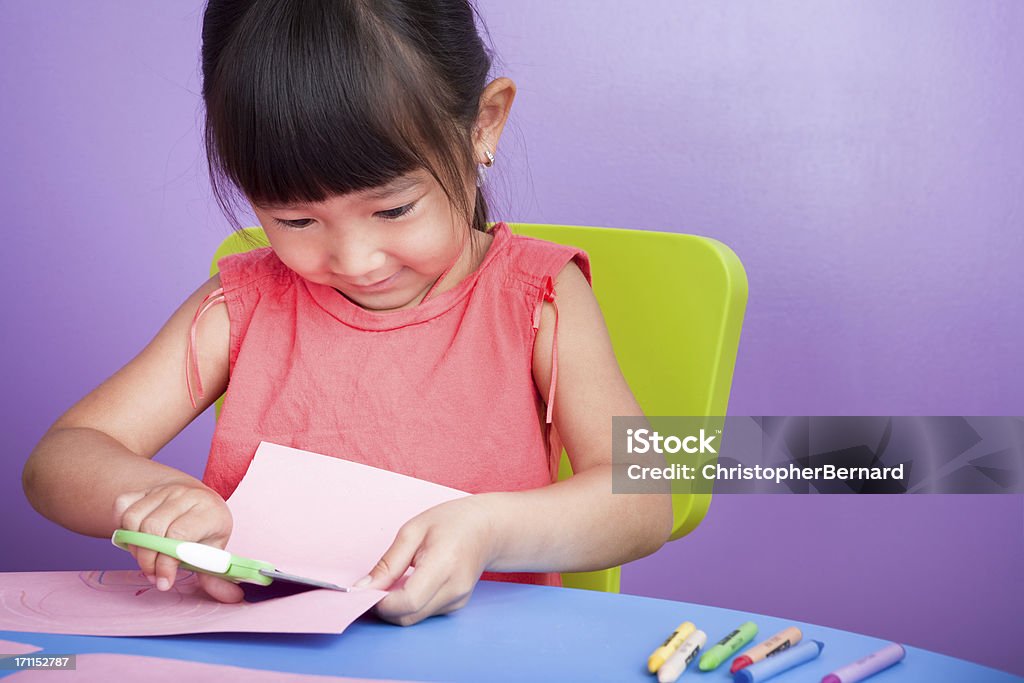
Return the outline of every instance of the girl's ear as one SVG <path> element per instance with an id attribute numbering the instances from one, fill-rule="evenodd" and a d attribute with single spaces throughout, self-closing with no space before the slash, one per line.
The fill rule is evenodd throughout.
<path id="1" fill-rule="evenodd" d="M 479 108 L 474 137 L 474 145 L 486 144 L 492 152 L 496 150 L 498 141 L 508 117 L 516 92 L 516 87 L 513 81 L 506 77 L 499 77 L 487 85 L 481 95 Z M 482 148 L 478 151 L 481 161 L 485 155 Z"/>

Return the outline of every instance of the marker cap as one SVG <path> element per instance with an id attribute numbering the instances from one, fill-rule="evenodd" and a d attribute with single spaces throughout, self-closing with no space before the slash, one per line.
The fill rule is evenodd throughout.
<path id="1" fill-rule="evenodd" d="M 741 669 L 747 667 L 753 663 L 750 657 L 744 655 L 739 657 L 735 659 L 730 669 L 730 673 L 734 674 Z"/>

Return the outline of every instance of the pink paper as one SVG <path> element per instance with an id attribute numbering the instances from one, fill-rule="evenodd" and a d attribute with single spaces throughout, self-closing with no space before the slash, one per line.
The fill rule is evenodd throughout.
<path id="1" fill-rule="evenodd" d="M 211 632 L 234 632 L 341 633 L 352 621 L 379 601 L 383 594 L 378 591 L 361 591 L 351 594 L 325 590 L 317 590 L 254 603 L 223 604 L 207 596 L 199 587 L 196 575 L 190 572 L 180 572 L 173 588 L 166 592 L 157 591 L 138 570 L 0 573 L 0 630 L 48 633 L 117 636 L 157 635 Z"/>
<path id="2" fill-rule="evenodd" d="M 221 683 L 369 683 L 372 679 L 327 676 L 280 672 L 145 656 L 98 653 L 76 655 L 76 670 L 24 670 L 7 677 L 3 681 L 52 681 L 56 683 L 79 682 L 141 681 L 148 683 L 180 683 L 184 681 L 214 681 Z M 402 682 L 373 679 L 371 683 L 398 683 Z"/>
<path id="3" fill-rule="evenodd" d="M 0 657 L 29 654 L 30 653 L 39 651 L 42 649 L 33 645 L 11 641 L 0 639 Z"/>
<path id="4" fill-rule="evenodd" d="M 272 562 L 280 571 L 349 586 L 371 570 L 407 520 L 433 506 L 468 494 L 446 487 L 348 461 L 262 441 L 248 471 L 227 503 L 233 514 L 234 528 L 227 549 L 237 555 Z M 0 630 L 90 635 L 135 636 L 214 632 L 340 633 L 387 594 L 383 591 L 362 589 L 347 593 L 321 589 L 255 602 L 222 604 L 203 593 L 194 574 L 182 571 L 171 592 L 158 592 L 138 570 L 106 571 L 0 573 Z"/>
<path id="5" fill-rule="evenodd" d="M 410 519 L 428 508 L 469 494 L 454 489 L 357 463 L 262 441 L 245 477 L 227 502 L 234 516 L 234 528 L 228 546 L 234 554 L 271 561 L 281 571 L 329 581 L 346 586 L 367 575 L 390 545 L 401 526 Z"/>

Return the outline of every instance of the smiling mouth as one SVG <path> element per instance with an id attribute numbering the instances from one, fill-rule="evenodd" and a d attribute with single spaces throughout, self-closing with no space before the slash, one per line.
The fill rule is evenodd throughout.
<path id="1" fill-rule="evenodd" d="M 355 288 L 361 291 L 375 291 L 387 288 L 392 285 L 404 269 L 401 269 L 385 279 L 369 285 L 351 285 Z"/>

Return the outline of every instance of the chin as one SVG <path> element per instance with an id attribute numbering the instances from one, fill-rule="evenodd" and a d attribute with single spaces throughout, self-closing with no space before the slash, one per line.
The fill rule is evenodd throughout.
<path id="1" fill-rule="evenodd" d="M 333 287 L 337 292 L 364 309 L 381 312 L 406 308 L 413 302 L 414 298 L 409 296 L 408 291 L 391 290 L 378 293 L 370 292 L 357 292 L 347 293 L 337 287 Z"/>

